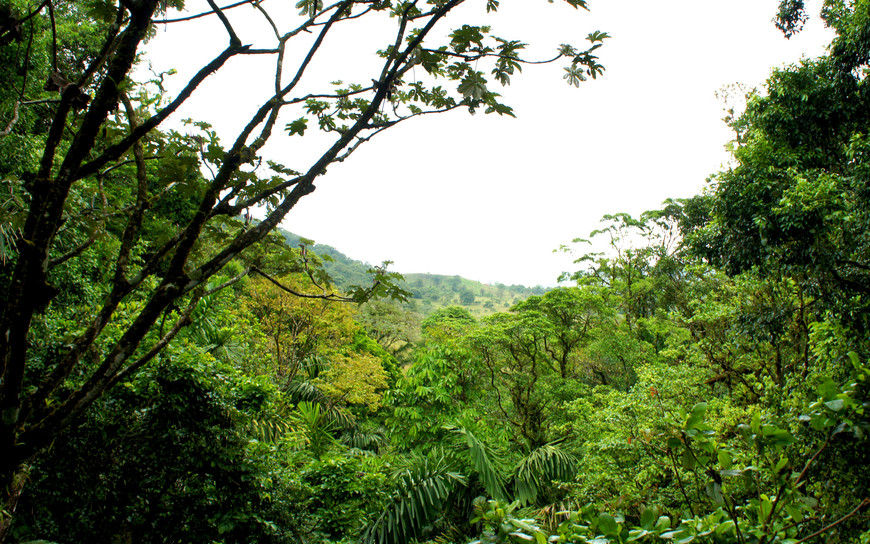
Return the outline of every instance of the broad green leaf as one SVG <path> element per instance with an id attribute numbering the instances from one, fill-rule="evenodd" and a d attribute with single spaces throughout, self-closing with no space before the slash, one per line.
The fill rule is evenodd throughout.
<path id="1" fill-rule="evenodd" d="M 711 481 L 706 483 L 706 492 L 707 496 L 711 498 L 716 505 L 720 505 L 724 504 L 724 500 L 720 484 Z"/>
<path id="2" fill-rule="evenodd" d="M 689 417 L 686 422 L 685 427 L 687 429 L 697 428 L 703 421 L 706 415 L 707 405 L 705 402 L 701 402 L 694 405 L 692 409 Z"/>
<path id="3" fill-rule="evenodd" d="M 717 456 L 720 466 L 725 470 L 731 470 L 733 466 L 732 458 L 730 454 L 727 450 L 721 449 L 717 452 Z"/>
<path id="4" fill-rule="evenodd" d="M 662 515 L 658 519 L 654 527 L 656 531 L 663 531 L 667 529 L 671 526 L 671 519 L 667 516 Z"/>
<path id="5" fill-rule="evenodd" d="M 470 72 L 461 82 L 457 90 L 467 99 L 477 101 L 481 100 L 487 91 L 486 84 L 486 80 L 480 72 Z"/>
<path id="6" fill-rule="evenodd" d="M 657 519 L 657 512 L 655 508 L 649 507 L 645 508 L 641 516 L 641 526 L 645 529 L 652 529 Z"/>
<path id="7" fill-rule="evenodd" d="M 830 401 L 824 402 L 824 405 L 831 410 L 835 412 L 838 412 L 842 410 L 845 404 L 844 399 L 839 398 Z"/>
<path id="8" fill-rule="evenodd" d="M 603 534 L 607 536 L 616 535 L 619 529 L 616 520 L 612 515 L 605 513 L 601 513 L 598 517 L 598 528 Z"/>
<path id="9" fill-rule="evenodd" d="M 307 128 L 307 118 L 301 117 L 286 125 L 285 129 L 290 136 L 297 134 L 302 136 Z"/>
<path id="10" fill-rule="evenodd" d="M 786 505 L 784 508 L 792 520 L 796 523 L 802 522 L 804 518 L 802 509 L 794 505 Z"/>
<path id="11" fill-rule="evenodd" d="M 693 470 L 696 464 L 696 460 L 694 456 L 690 450 L 688 449 L 683 451 L 682 458 L 682 465 L 685 470 Z"/>

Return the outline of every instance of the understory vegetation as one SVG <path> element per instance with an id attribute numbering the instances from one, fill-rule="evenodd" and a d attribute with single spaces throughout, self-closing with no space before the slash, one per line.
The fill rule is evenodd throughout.
<path id="1" fill-rule="evenodd" d="M 225 150 L 207 124 L 190 125 L 195 134 L 136 130 L 167 107 L 167 98 L 126 87 L 103 105 L 103 124 L 88 125 L 106 90 L 70 82 L 112 79 L 126 33 L 102 50 L 100 36 L 182 2 L 86 2 L 88 10 L 61 2 L 0 4 L 0 116 L 0 264 L 3 316 L 0 456 L 4 489 L 0 541 L 70 543 L 517 543 L 722 543 L 735 544 L 870 543 L 870 97 L 865 71 L 870 57 L 870 1 L 826 2 L 823 17 L 838 33 L 826 56 L 775 70 L 763 88 L 746 93 L 746 111 L 731 112 L 733 165 L 713 176 L 706 191 L 639 215 L 608 214 L 590 237 L 608 250 L 592 254 L 585 239 L 565 244 L 577 266 L 555 289 L 529 292 L 503 286 L 475 293 L 466 279 L 403 278 L 380 265 L 340 290 L 307 239 L 292 245 L 272 230 L 338 153 L 300 173 L 273 163 L 271 179 L 242 168 L 262 144 L 245 136 Z M 366 101 L 353 85 L 308 104 L 307 116 L 287 125 L 291 136 L 302 136 L 308 120 L 344 144 L 393 122 L 377 100 L 433 111 L 462 106 L 509 114 L 463 57 L 495 58 L 495 79 L 513 74 L 519 43 L 484 50 L 482 29 L 465 26 L 451 35 L 450 49 L 429 49 L 400 32 Z M 456 2 L 402 3 L 341 2 L 331 7 L 304 0 L 298 5 L 316 33 L 351 16 L 351 9 L 386 10 L 409 25 L 445 14 Z M 459 86 L 456 96 L 405 81 L 405 42 L 431 74 Z M 568 80 L 602 71 L 591 54 L 604 37 L 591 35 L 592 50 L 569 50 Z M 407 305 L 443 282 L 456 297 L 422 313 Z M 783 2 L 776 22 L 788 36 L 806 17 L 802 2 Z M 469 311 L 475 297 L 504 296 L 484 311 Z M 266 220 L 252 221 L 241 204 L 266 206 Z M 73 161 L 81 135 L 90 129 L 92 145 Z M 50 53 L 59 36 L 64 54 Z M 54 227 L 39 225 L 53 213 Z"/>

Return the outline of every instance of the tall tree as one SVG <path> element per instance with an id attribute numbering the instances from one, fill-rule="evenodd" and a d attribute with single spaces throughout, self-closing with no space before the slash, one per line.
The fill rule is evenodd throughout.
<path id="1" fill-rule="evenodd" d="M 839 32 L 826 56 L 774 71 L 767 83 L 766 94 L 750 93 L 745 113 L 731 122 L 742 134 L 734 150 L 735 166 L 714 177 L 710 220 L 706 227 L 690 236 L 696 251 L 733 275 L 758 266 L 762 271 L 796 279 L 808 288 L 813 296 L 859 304 L 857 296 L 865 300 L 870 290 L 870 217 L 867 210 L 867 127 L 870 120 L 866 72 L 870 39 L 867 23 L 870 5 L 867 1 L 826 3 L 822 14 L 827 24 Z M 802 2 L 782 1 L 778 24 L 787 35 L 798 30 L 806 17 Z"/>
<path id="2" fill-rule="evenodd" d="M 516 305 L 513 310 L 520 313 L 527 312 L 539 312 L 551 324 L 547 331 L 551 334 L 543 340 L 543 348 L 557 364 L 559 373 L 562 379 L 568 378 L 572 359 L 580 347 L 590 339 L 593 330 L 602 319 L 604 308 L 603 296 L 590 289 L 568 288 L 558 288 L 540 296 L 534 296 Z"/>

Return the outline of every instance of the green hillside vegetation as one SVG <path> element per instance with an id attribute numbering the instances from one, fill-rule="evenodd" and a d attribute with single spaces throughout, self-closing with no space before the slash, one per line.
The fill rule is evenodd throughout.
<path id="1" fill-rule="evenodd" d="M 609 214 L 589 237 L 610 244 L 602 254 L 576 239 L 577 265 L 561 287 L 548 290 L 484 285 L 455 276 L 399 275 L 376 265 L 369 273 L 331 249 L 334 277 L 310 248 L 293 247 L 274 229 L 330 166 L 400 120 L 457 109 L 511 115 L 493 88 L 520 74 L 524 43 L 495 37 L 490 27 L 463 24 L 458 0 L 317 3 L 303 0 L 277 50 L 247 48 L 232 30 L 236 11 L 208 2 L 230 43 L 174 101 L 165 96 L 161 77 L 142 83 L 131 78 L 137 51 L 181 0 L 11 1 L 0 7 L 0 285 L 0 543 L 441 544 L 870 544 L 870 114 L 870 0 L 824 3 L 823 18 L 837 34 L 826 55 L 774 70 L 763 89 L 746 94 L 747 110 L 730 114 L 732 162 L 696 197 L 668 201 L 640 215 Z M 234 142 L 224 146 L 206 123 L 191 123 L 187 134 L 160 125 L 208 74 L 249 54 L 276 59 L 277 84 Z M 282 86 L 297 35 L 316 50 L 335 26 L 358 24 L 365 17 L 384 17 L 399 32 L 385 37 L 378 68 L 359 84 L 336 83 L 317 94 L 296 95 L 295 81 Z M 286 107 L 300 116 L 283 127 L 291 139 L 317 133 L 332 142 L 304 172 L 257 157 Z M 608 35 L 595 31 L 585 49 L 560 45 L 566 80 L 571 86 L 603 74 L 594 53 Z M 775 23 L 790 37 L 806 19 L 803 2 L 782 1 Z M 444 41 L 436 23 L 449 16 L 454 29 Z M 253 206 L 266 215 L 257 223 L 245 211 Z M 291 72 L 304 73 L 312 54 Z M 433 81 L 411 81 L 415 70 Z"/>
<path id="2" fill-rule="evenodd" d="M 412 298 L 419 302 L 424 314 L 428 315 L 434 311 L 449 306 L 464 306 L 474 317 L 481 317 L 509 309 L 513 305 L 533 295 L 543 294 L 547 289 L 539 286 L 531 288 L 518 285 L 507 286 L 500 284 L 490 285 L 459 277 L 429 274 L 405 274 L 405 287 L 412 293 Z"/>
<path id="3" fill-rule="evenodd" d="M 474 317 L 481 317 L 503 311 L 533 295 L 542 295 L 546 290 L 543 286 L 527 287 L 519 285 L 508 286 L 500 284 L 490 285 L 456 276 L 451 276 L 432 274 L 410 273 L 404 275 L 404 281 L 399 280 L 396 284 L 409 292 L 411 299 L 409 307 L 418 312 L 424 317 L 439 309 L 454 305 L 466 307 Z M 291 247 L 307 246 L 313 253 L 322 258 L 323 267 L 339 288 L 363 284 L 369 281 L 370 264 L 348 258 L 345 254 L 329 245 L 314 243 L 310 240 L 282 229 L 277 229 Z"/>
<path id="4" fill-rule="evenodd" d="M 323 266 L 337 286 L 341 288 L 346 288 L 351 285 L 360 285 L 369 281 L 368 269 L 372 268 L 370 264 L 348 258 L 345 254 L 329 245 L 315 243 L 311 240 L 279 228 L 278 232 L 286 241 L 289 246 L 295 248 L 305 246 L 322 259 Z"/>

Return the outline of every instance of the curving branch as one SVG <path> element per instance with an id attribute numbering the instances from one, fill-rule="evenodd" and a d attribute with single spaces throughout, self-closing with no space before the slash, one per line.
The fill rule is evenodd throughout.
<path id="1" fill-rule="evenodd" d="M 78 170 L 76 179 L 80 179 L 96 173 L 107 164 L 118 159 L 132 146 L 134 142 L 139 140 L 156 127 L 178 109 L 193 93 L 204 80 L 223 66 L 228 59 L 247 50 L 248 46 L 230 46 L 197 73 L 174 100 L 156 114 L 145 121 L 118 143 L 111 146 L 95 159 L 82 165 Z"/>
<path id="2" fill-rule="evenodd" d="M 839 519 L 811 534 L 795 542 L 794 544 L 801 544 L 809 541 L 823 534 L 852 517 L 858 514 L 861 510 L 870 505 L 870 498 L 865 498 L 851 511 L 847 514 Z"/>
<path id="3" fill-rule="evenodd" d="M 220 20 L 230 37 L 230 47 L 237 47 L 241 45 L 241 42 L 231 24 L 226 16 L 213 0 L 207 0 L 209 5 Z"/>
<path id="4" fill-rule="evenodd" d="M 280 289 L 292 295 L 300 298 L 313 299 L 342 302 L 358 302 L 352 298 L 334 293 L 313 294 L 300 292 L 293 289 L 283 284 L 257 267 L 253 266 L 249 269 L 251 273 L 255 273 L 261 276 Z"/>
<path id="5" fill-rule="evenodd" d="M 189 21 L 209 16 L 215 14 L 215 9 L 194 15 L 171 19 L 153 20 L 153 24 L 168 24 Z M 225 11 L 248 4 L 253 4 L 257 6 L 266 0 L 244 0 L 219 8 L 219 11 Z"/>
<path id="6" fill-rule="evenodd" d="M 12 117 L 6 127 L 6 128 L 0 131 L 0 137 L 4 137 L 9 135 L 17 123 L 19 119 L 19 111 L 21 103 L 20 101 L 16 100 L 13 107 Z"/>
<path id="7" fill-rule="evenodd" d="M 459 58 L 467 62 L 474 62 L 484 58 L 496 58 L 513 61 L 523 64 L 532 65 L 536 65 L 551 64 L 567 56 L 560 52 L 558 55 L 550 59 L 535 61 L 523 59 L 512 55 L 507 55 L 496 53 L 488 53 L 466 54 L 459 53 L 446 50 L 438 50 L 426 48 L 420 48 L 421 51 L 438 55 Z"/>
<path id="8" fill-rule="evenodd" d="M 79 87 L 84 87 L 90 79 L 107 60 L 114 51 L 118 44 L 117 38 L 124 20 L 125 12 L 124 7 L 119 7 L 115 20 L 109 29 L 109 33 L 100 52 L 88 66 L 76 84 Z"/>
<path id="9" fill-rule="evenodd" d="M 48 264 L 49 269 L 54 268 L 72 258 L 79 256 L 97 240 L 98 229 L 94 228 L 86 241 L 67 253 L 59 257 L 52 259 Z"/>

